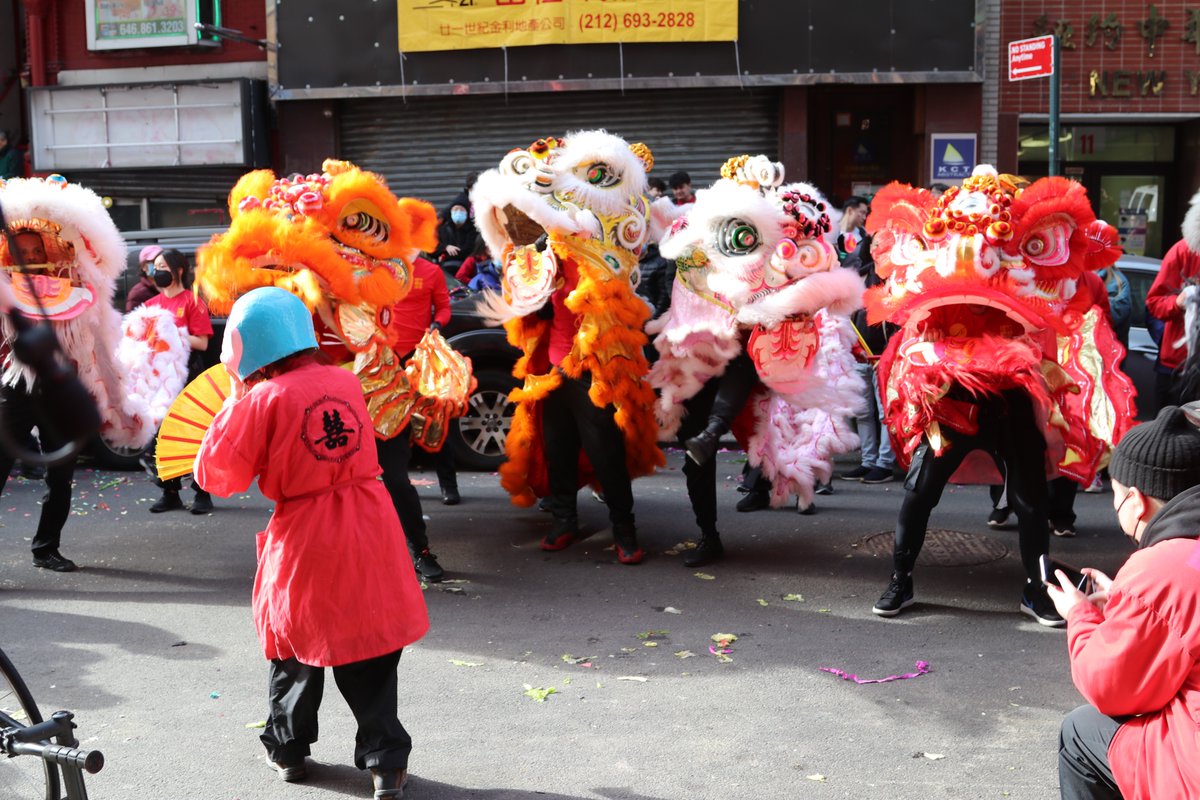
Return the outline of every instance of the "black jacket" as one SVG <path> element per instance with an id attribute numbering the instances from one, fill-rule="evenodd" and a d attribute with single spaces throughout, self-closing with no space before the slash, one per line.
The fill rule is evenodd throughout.
<path id="1" fill-rule="evenodd" d="M 891 338 L 899 328 L 888 323 L 873 325 L 867 325 L 867 313 L 865 309 L 860 309 L 852 314 L 852 323 L 867 345 L 871 355 L 878 356 L 882 354 Z M 854 252 L 850 253 L 842 264 L 843 268 L 854 269 L 863 278 L 866 289 L 883 283 L 875 271 L 875 264 L 870 250 L 871 238 L 868 234 L 859 243 Z"/>

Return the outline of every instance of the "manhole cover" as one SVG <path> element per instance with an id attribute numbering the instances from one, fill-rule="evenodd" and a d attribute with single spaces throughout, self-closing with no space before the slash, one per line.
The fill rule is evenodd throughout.
<path id="1" fill-rule="evenodd" d="M 943 529 L 930 529 L 927 533 L 922 551 L 918 559 L 919 564 L 937 566 L 970 566 L 988 563 L 1002 559 L 1009 553 L 1008 547 L 1002 543 L 989 537 L 959 531 Z M 858 544 L 858 550 L 874 556 L 891 556 L 893 551 L 894 531 L 885 531 L 865 536 Z"/>

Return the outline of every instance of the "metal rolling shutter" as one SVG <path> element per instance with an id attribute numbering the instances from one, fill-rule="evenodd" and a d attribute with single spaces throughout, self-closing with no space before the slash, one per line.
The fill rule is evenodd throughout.
<path id="1" fill-rule="evenodd" d="M 583 129 L 604 128 L 631 141 L 645 141 L 655 155 L 654 176 L 665 179 L 673 172 L 686 169 L 698 189 L 718 178 L 720 166 L 730 155 L 764 153 L 774 155 L 778 148 L 778 93 L 772 89 L 703 89 L 697 90 L 550 93 L 496 95 L 432 97 L 347 100 L 340 105 L 340 156 L 386 177 L 391 188 L 399 195 L 426 199 L 440 209 L 461 191 L 467 173 L 495 167 L 506 152 L 543 136 Z"/>
<path id="2" fill-rule="evenodd" d="M 144 198 L 210 201 L 216 206 L 224 207 L 231 189 L 237 181 L 250 168 L 224 167 L 220 168 L 173 168 L 146 170 L 71 171 L 66 177 L 93 190 L 98 194 L 122 198 Z"/>

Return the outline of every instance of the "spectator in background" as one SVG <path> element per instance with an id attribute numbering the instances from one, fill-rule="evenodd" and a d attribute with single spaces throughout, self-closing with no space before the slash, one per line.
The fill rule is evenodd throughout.
<path id="1" fill-rule="evenodd" d="M 691 179 L 689 175 L 686 171 L 678 171 L 669 176 L 668 183 L 672 195 L 672 199 L 675 206 L 686 206 L 695 203 L 695 194 L 692 189 Z"/>
<path id="2" fill-rule="evenodd" d="M 376 445 L 383 481 L 391 497 L 410 547 L 417 572 L 428 581 L 439 582 L 444 578 L 444 571 L 431 551 L 420 499 L 409 475 L 412 450 L 410 425 L 406 426 L 390 439 L 377 438 Z M 390 345 L 400 357 L 401 364 L 407 362 L 427 330 L 437 330 L 449 322 L 451 314 L 448 291 L 443 273 L 431 262 L 420 257 L 413 259 L 413 286 L 406 296 L 392 307 L 386 334 Z M 437 471 L 445 505 L 454 505 L 460 501 L 454 464 L 440 459 L 450 457 L 450 451 L 443 447 L 443 454 L 437 454 Z"/>
<path id="3" fill-rule="evenodd" d="M 896 459 L 885 420 L 885 408 L 881 400 L 876 365 L 891 337 L 899 329 L 887 323 L 867 325 L 866 309 L 859 309 L 850 317 L 860 341 L 855 349 L 857 371 L 864 381 L 867 390 L 866 405 L 856 421 L 861 443 L 861 457 L 860 466 L 841 475 L 841 479 L 873 484 L 893 482 Z M 875 263 L 870 251 L 871 237 L 865 233 L 854 252 L 848 255 L 842 265 L 846 268 L 856 270 L 863 279 L 866 289 L 878 285 L 882 282 L 875 270 Z"/>
<path id="4" fill-rule="evenodd" d="M 139 280 L 129 291 L 126 299 L 125 308 L 126 313 L 130 312 L 147 302 L 151 298 L 156 296 L 160 293 L 153 279 L 154 262 L 158 255 L 163 252 L 163 248 L 157 245 L 147 245 L 139 252 Z"/>
<path id="5" fill-rule="evenodd" d="M 1100 278 L 1104 281 L 1108 297 L 1110 322 L 1118 339 L 1124 347 L 1128 347 L 1129 336 L 1132 314 L 1132 295 L 1130 283 L 1121 271 L 1114 264 L 1099 272 Z"/>
<path id="6" fill-rule="evenodd" d="M 9 131 L 0 128 L 0 179 L 18 178 L 24 176 L 24 160 L 22 152 L 16 148 L 15 143 L 11 141 Z"/>
<path id="7" fill-rule="evenodd" d="M 501 271 L 499 265 L 492 257 L 485 243 L 481 241 L 478 250 L 466 259 L 463 264 L 455 275 L 455 279 L 473 292 L 488 290 L 501 291 Z"/>
<path id="8" fill-rule="evenodd" d="M 1147 293 L 1146 306 L 1150 314 L 1164 323 L 1156 370 L 1156 391 L 1159 407 L 1179 404 L 1181 388 L 1178 373 L 1187 356 L 1186 344 L 1182 343 L 1186 337 L 1184 307 L 1186 286 L 1200 283 L 1200 192 L 1192 200 L 1183 224 L 1183 238 L 1170 248 L 1162 262 L 1158 274 Z"/>
<path id="9" fill-rule="evenodd" d="M 1195 714 L 1200 702 L 1200 432 L 1179 406 L 1163 408 L 1154 421 L 1134 427 L 1116 447 L 1109 467 L 1117 522 L 1137 548 L 1113 579 L 1094 569 L 1083 570 L 1092 585 L 1085 594 L 1057 571 L 1047 591 L 1066 624 L 1072 681 L 1089 704 L 1076 708 L 1062 723 L 1058 749 L 1060 792 L 1064 800 L 1200 797 L 1200 742 Z"/>
<path id="10" fill-rule="evenodd" d="M 446 277 L 454 277 L 457 272 L 467 258 L 477 251 L 481 238 L 470 215 L 469 196 L 463 192 L 451 202 L 442 215 L 442 222 L 438 230 L 438 246 L 432 255 L 432 260 L 440 266 Z"/>
<path id="11" fill-rule="evenodd" d="M 660 198 L 666 196 L 668 189 L 667 185 L 661 178 L 649 178 L 647 182 L 647 188 L 646 193 L 650 203 Z"/>
<path id="12" fill-rule="evenodd" d="M 204 371 L 205 365 L 202 354 L 206 351 L 213 332 L 209 311 L 197 294 L 185 288 L 189 264 L 186 256 L 177 250 L 167 249 L 159 252 L 154 259 L 154 282 L 161 292 L 145 301 L 145 305 L 164 309 L 170 313 L 191 349 L 187 379 L 189 383 Z M 180 495 L 183 479 L 175 478 L 161 483 L 163 492 L 161 498 L 149 508 L 152 514 L 185 508 Z M 199 486 L 193 476 L 192 483 L 196 496 L 190 510 L 192 514 L 200 515 L 214 511 L 210 494 Z"/>
<path id="13" fill-rule="evenodd" d="M 947 184 L 938 182 L 930 185 L 929 190 L 935 198 L 941 197 L 949 188 Z"/>
<path id="14" fill-rule="evenodd" d="M 849 255 L 855 252 L 859 244 L 867 235 L 864 227 L 869 211 L 869 203 L 865 198 L 856 195 L 847 199 L 842 208 L 842 215 L 839 225 L 839 231 L 835 243 L 835 249 L 840 263 L 844 263 Z"/>

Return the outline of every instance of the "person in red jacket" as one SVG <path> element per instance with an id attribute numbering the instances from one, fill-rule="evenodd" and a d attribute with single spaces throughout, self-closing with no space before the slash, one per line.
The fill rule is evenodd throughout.
<path id="1" fill-rule="evenodd" d="M 1187 357 L 1186 346 L 1180 343 L 1185 334 L 1184 298 L 1182 291 L 1187 284 L 1200 283 L 1200 192 L 1192 200 L 1183 224 L 1183 238 L 1168 251 L 1162 262 L 1157 276 L 1147 294 L 1146 307 L 1150 315 L 1165 323 L 1156 366 L 1156 392 L 1160 407 L 1180 403 L 1177 373 Z"/>
<path id="2" fill-rule="evenodd" d="M 1066 622 L 1072 681 L 1090 704 L 1078 708 L 1064 719 L 1059 741 L 1059 774 L 1063 800 L 1124 798 L 1130 800 L 1200 797 L 1200 596 L 1200 431 L 1179 406 L 1162 408 L 1155 420 L 1133 428 L 1118 444 L 1109 467 L 1118 524 L 1136 542 L 1136 551 L 1112 580 L 1098 570 L 1084 569 L 1097 591 L 1089 595 L 1075 588 L 1061 571 L 1055 574 L 1060 585 L 1047 587 L 1052 601 Z"/>
<path id="3" fill-rule="evenodd" d="M 409 466 L 412 456 L 409 425 L 390 439 L 377 439 L 378 460 L 383 473 L 383 481 L 392 498 L 413 555 L 417 571 L 428 581 L 437 582 L 444 578 L 444 571 L 430 549 L 420 498 L 409 477 Z M 407 362 L 427 330 L 440 328 L 449 322 L 451 314 L 448 290 L 443 272 L 436 264 L 420 257 L 412 259 L 413 277 L 411 290 L 403 299 L 392 307 L 386 333 L 389 343 L 396 353 L 401 354 L 401 362 Z M 437 470 L 445 504 L 452 505 L 460 502 L 454 465 L 448 449 L 437 455 Z"/>
<path id="4" fill-rule="evenodd" d="M 256 629 L 269 665 L 269 714 L 261 737 L 269 764 L 288 783 L 305 780 L 311 744 L 318 739 L 318 717 L 327 666 L 356 720 L 354 763 L 361 770 L 370 770 L 376 800 L 401 799 L 413 740 L 397 718 L 398 690 L 397 667 L 403 648 L 422 638 L 429 626 L 427 609 L 404 545 L 400 524 L 379 476 L 371 418 L 356 376 L 330 364 L 319 351 L 310 313 L 296 296 L 275 287 L 261 287 L 236 300 L 225 330 L 221 358 L 231 379 L 231 392 L 205 435 L 196 458 L 195 473 L 199 485 L 221 496 L 244 492 L 257 477 L 260 491 L 276 505 L 265 530 L 257 534 L 257 565 L 252 602 Z"/>

